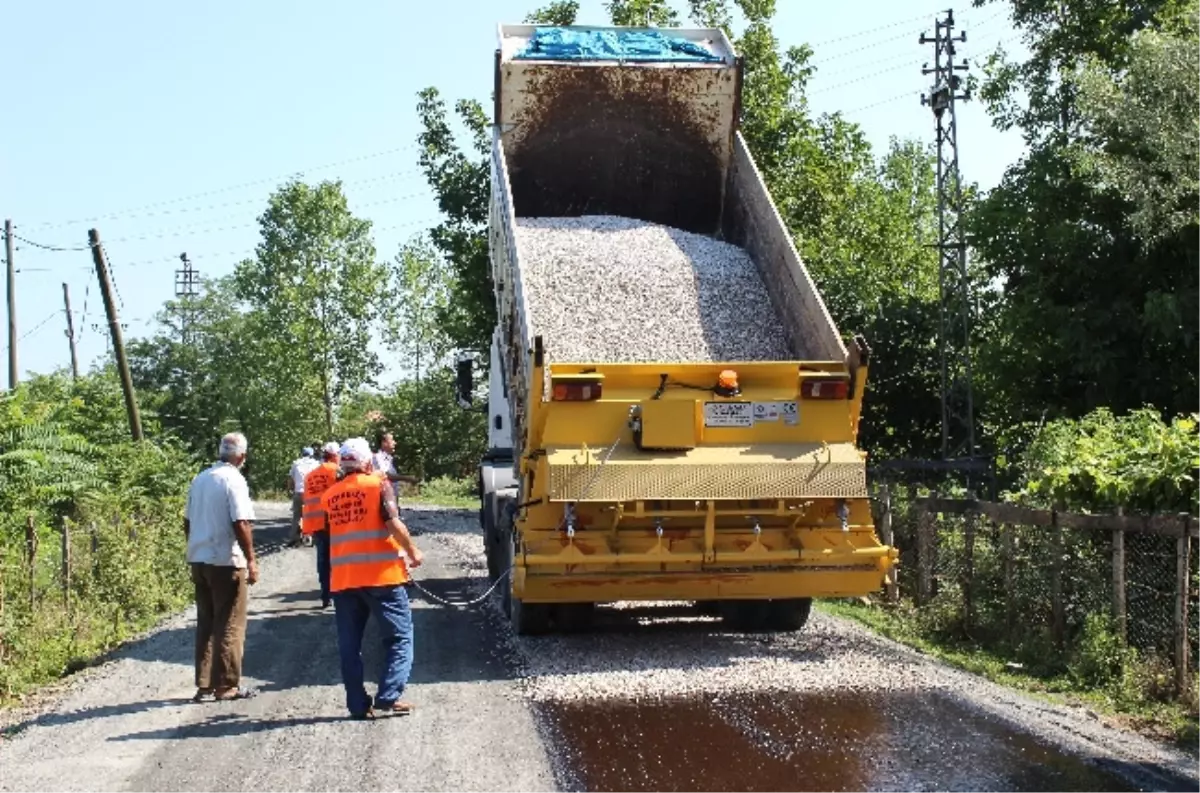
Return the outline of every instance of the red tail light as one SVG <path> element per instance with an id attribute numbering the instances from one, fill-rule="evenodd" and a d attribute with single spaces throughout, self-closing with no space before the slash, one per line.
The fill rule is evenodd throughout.
<path id="1" fill-rule="evenodd" d="M 590 401 L 599 399 L 602 394 L 602 380 L 561 379 L 552 378 L 552 401 Z"/>
<path id="2" fill-rule="evenodd" d="M 847 399 L 849 391 L 849 384 L 847 380 L 839 378 L 837 379 L 804 379 L 801 384 L 801 396 L 805 399 L 824 399 L 828 400 Z"/>

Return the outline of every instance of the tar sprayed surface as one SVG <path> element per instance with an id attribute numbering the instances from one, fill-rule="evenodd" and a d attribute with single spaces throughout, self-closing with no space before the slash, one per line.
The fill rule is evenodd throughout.
<path id="1" fill-rule="evenodd" d="M 1135 789 L 1117 777 L 937 693 L 873 695 L 834 693 L 757 694 L 666 700 L 545 704 L 543 715 L 548 720 L 574 777 L 567 784 L 587 790 L 719 790 L 742 791 L 801 790 L 1007 790 L 1118 791 Z"/>

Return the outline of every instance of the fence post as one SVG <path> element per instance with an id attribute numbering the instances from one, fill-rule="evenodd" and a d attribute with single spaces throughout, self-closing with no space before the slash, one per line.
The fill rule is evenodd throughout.
<path id="1" fill-rule="evenodd" d="M 68 520 L 64 517 L 61 521 L 60 545 L 61 551 L 61 581 L 64 606 L 69 612 L 70 606 L 71 576 L 71 551 L 69 527 Z"/>
<path id="2" fill-rule="evenodd" d="M 1177 543 L 1176 596 L 1174 622 L 1176 693 L 1181 699 L 1186 695 L 1188 679 L 1188 657 L 1189 653 L 1188 630 L 1188 613 L 1190 581 L 1190 514 L 1183 514 L 1182 519 L 1182 531 Z"/>
<path id="3" fill-rule="evenodd" d="M 1011 640 L 1016 628 L 1015 567 L 1015 526 L 1011 524 L 1001 524 L 1002 555 L 1005 598 L 1005 616 L 1006 636 Z"/>
<path id="4" fill-rule="evenodd" d="M 1127 643 L 1127 611 L 1125 569 L 1125 534 L 1123 529 L 1115 529 L 1112 533 L 1112 606 L 1115 629 L 1122 644 Z M 1124 515 L 1124 509 L 1120 507 L 1115 511 L 1118 516 Z"/>
<path id="5" fill-rule="evenodd" d="M 894 547 L 894 537 L 892 507 L 891 488 L 889 483 L 885 483 L 880 490 L 882 506 L 882 512 L 880 518 L 880 528 L 881 540 L 885 546 Z M 894 566 L 889 572 L 885 590 L 886 601 L 892 603 L 897 602 L 899 597 L 898 578 L 898 569 Z"/>
<path id="6" fill-rule="evenodd" d="M 26 542 L 30 612 L 34 611 L 36 607 L 36 560 L 38 541 L 33 514 L 28 514 L 26 522 Z"/>
<path id="7" fill-rule="evenodd" d="M 934 516 L 928 504 L 919 510 L 917 529 L 918 563 L 918 586 L 917 599 L 918 605 L 925 605 L 932 599 L 934 565 L 933 557 Z"/>
<path id="8" fill-rule="evenodd" d="M 969 635 L 973 624 L 973 561 L 976 532 L 977 514 L 968 513 L 963 516 L 965 521 L 964 532 L 964 553 L 965 557 L 960 580 L 963 602 L 963 631 Z"/>
<path id="9" fill-rule="evenodd" d="M 1052 552 L 1053 556 L 1051 571 L 1052 623 L 1052 636 L 1055 647 L 1061 651 L 1065 644 L 1065 617 L 1063 597 L 1063 533 L 1058 516 L 1059 511 L 1056 507 L 1051 513 L 1052 531 Z"/>

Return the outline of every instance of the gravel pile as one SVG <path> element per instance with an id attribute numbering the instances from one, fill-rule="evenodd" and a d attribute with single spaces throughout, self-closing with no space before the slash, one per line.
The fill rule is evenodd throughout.
<path id="1" fill-rule="evenodd" d="M 786 343 L 783 326 L 775 313 L 762 278 L 745 250 L 709 237 L 651 223 L 614 216 L 589 216 L 569 218 L 518 218 L 517 237 L 533 335 L 542 334 L 550 360 L 610 362 L 675 362 L 793 360 Z"/>

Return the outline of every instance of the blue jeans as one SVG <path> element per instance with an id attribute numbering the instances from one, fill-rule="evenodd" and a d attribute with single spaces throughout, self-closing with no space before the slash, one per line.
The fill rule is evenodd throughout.
<path id="1" fill-rule="evenodd" d="M 384 661 L 374 704 L 381 708 L 389 708 L 401 697 L 407 684 L 413 661 L 413 625 L 407 590 L 403 585 L 352 589 L 333 593 L 341 667 L 347 706 L 352 715 L 361 715 L 372 707 L 372 699 L 366 694 L 361 647 L 368 618 L 374 616 L 378 624 L 384 651 Z"/>
<path id="2" fill-rule="evenodd" d="M 316 553 L 316 562 L 322 602 L 330 601 L 330 539 L 328 531 L 318 531 L 313 534 Z"/>

